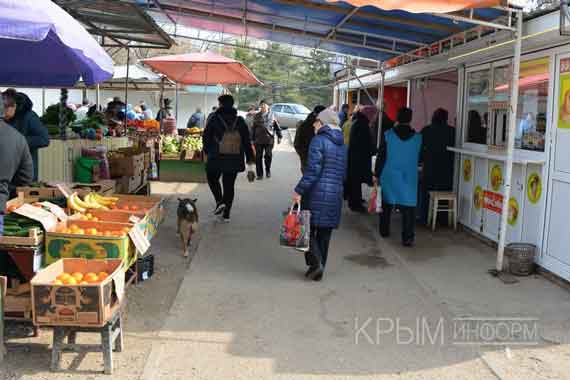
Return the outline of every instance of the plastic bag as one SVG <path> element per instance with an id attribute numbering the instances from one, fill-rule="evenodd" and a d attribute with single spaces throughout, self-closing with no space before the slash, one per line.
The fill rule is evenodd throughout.
<path id="1" fill-rule="evenodd" d="M 377 193 L 377 189 L 378 188 L 374 187 L 371 193 L 371 194 L 368 205 L 368 212 L 369 214 L 373 214 L 376 213 L 376 205 Z"/>
<path id="2" fill-rule="evenodd" d="M 383 211 L 382 206 L 382 194 L 381 187 L 378 186 L 377 188 L 376 207 L 376 211 L 377 213 L 381 213 Z"/>
<path id="3" fill-rule="evenodd" d="M 374 187 L 371 193 L 371 196 L 369 200 L 368 208 L 368 212 L 369 214 L 380 213 L 382 210 L 382 200 L 381 191 L 379 187 Z"/>
<path id="4" fill-rule="evenodd" d="M 308 250 L 310 242 L 310 211 L 306 210 L 300 210 L 300 204 L 293 204 L 288 212 L 284 212 L 284 219 L 280 229 L 280 246 L 295 248 L 299 250 Z M 295 206 L 299 207 L 295 211 Z"/>

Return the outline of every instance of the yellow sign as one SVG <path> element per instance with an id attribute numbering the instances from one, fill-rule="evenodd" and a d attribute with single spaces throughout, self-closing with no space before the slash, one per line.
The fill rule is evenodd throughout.
<path id="1" fill-rule="evenodd" d="M 495 192 L 499 192 L 500 188 L 503 183 L 503 178 L 502 169 L 500 165 L 496 164 L 492 168 L 490 172 L 490 181 L 491 187 Z"/>
<path id="2" fill-rule="evenodd" d="M 513 197 L 512 196 L 509 200 L 508 207 L 509 207 L 508 212 L 508 224 L 512 226 L 516 225 L 519 215 L 519 205 L 517 200 Z"/>
<path id="3" fill-rule="evenodd" d="M 527 183 L 527 193 L 529 201 L 534 204 L 538 203 L 541 197 L 542 189 L 541 179 L 539 173 L 532 173 L 528 176 Z"/>
<path id="4" fill-rule="evenodd" d="M 484 202 L 484 193 L 481 187 L 480 186 L 476 186 L 474 191 L 473 198 L 473 203 L 476 210 L 480 210 L 483 206 Z"/>
<path id="5" fill-rule="evenodd" d="M 558 104 L 559 103 L 558 128 L 570 129 L 570 59 L 562 59 L 560 62 L 560 84 Z"/>
<path id="6" fill-rule="evenodd" d="M 463 162 L 463 177 L 465 182 L 470 182 L 472 175 L 472 163 L 471 159 L 465 159 Z"/>

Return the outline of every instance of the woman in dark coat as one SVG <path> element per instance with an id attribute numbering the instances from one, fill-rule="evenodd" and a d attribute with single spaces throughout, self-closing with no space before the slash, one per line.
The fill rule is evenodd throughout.
<path id="1" fill-rule="evenodd" d="M 325 110 L 325 107 L 321 105 L 317 105 L 313 110 L 307 117 L 300 125 L 295 132 L 294 147 L 299 157 L 301 166 L 301 173 L 304 173 L 304 168 L 307 163 L 309 148 L 311 141 L 315 134 L 313 125 L 315 121 L 317 116 L 321 111 Z"/>
<path id="2" fill-rule="evenodd" d="M 203 142 L 204 152 L 207 156 L 206 170 L 208 183 L 216 202 L 215 215 L 222 216 L 222 222 L 230 222 L 230 215 L 235 193 L 235 183 L 238 173 L 245 171 L 247 162 L 249 171 L 253 174 L 254 155 L 250 140 L 249 130 L 244 119 L 237 114 L 237 110 L 233 106 L 235 101 L 231 95 L 223 95 L 218 98 L 220 106 L 208 120 L 203 136 Z M 223 152 L 221 148 L 223 139 L 235 137 L 234 145 L 237 152 Z M 223 181 L 220 186 L 220 177 Z"/>
<path id="3" fill-rule="evenodd" d="M 338 124 L 339 120 L 337 114 L 331 109 L 327 109 L 318 114 L 317 119 L 314 124 L 316 134 L 310 144 L 307 164 L 303 176 L 296 187 L 292 200 L 297 203 L 304 197 L 308 198 L 308 205 L 311 212 L 311 234 L 310 251 L 307 256 L 309 268 L 305 276 L 318 282 L 322 279 L 327 260 L 330 241 L 333 229 L 337 229 L 340 223 L 343 195 L 343 183 L 345 176 L 347 155 L 342 132 Z"/>
<path id="4" fill-rule="evenodd" d="M 49 146 L 50 141 L 48 132 L 37 115 L 33 110 L 33 103 L 27 95 L 13 90 L 7 90 L 3 95 L 5 102 L 16 105 L 15 113 L 5 114 L 4 118 L 6 122 L 14 127 L 26 138 L 33 162 L 33 181 L 37 181 L 39 170 L 38 166 L 39 160 L 39 149 Z"/>
<path id="5" fill-rule="evenodd" d="M 429 191 L 451 191 L 453 187 L 454 167 L 454 153 L 446 148 L 455 146 L 455 128 L 448 125 L 448 111 L 439 107 L 433 114 L 431 124 L 425 127 L 421 132 L 423 141 L 422 150 L 423 167 L 422 174 L 421 217 L 424 224 L 427 224 L 429 197 Z"/>
<path id="6" fill-rule="evenodd" d="M 362 187 L 363 183 L 372 186 L 372 163 L 371 159 L 375 151 L 371 125 L 376 122 L 378 112 L 376 106 L 364 106 L 358 111 L 351 127 L 348 151 L 348 168 L 346 185 L 347 189 L 347 198 L 349 207 L 352 211 L 359 212 L 366 212 L 366 208 L 363 206 Z"/>

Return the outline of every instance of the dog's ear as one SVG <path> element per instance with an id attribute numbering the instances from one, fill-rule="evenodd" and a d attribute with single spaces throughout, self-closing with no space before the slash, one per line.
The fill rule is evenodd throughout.
<path id="1" fill-rule="evenodd" d="M 198 199 L 199 198 L 194 198 L 190 200 L 194 203 L 197 203 Z"/>
<path id="2" fill-rule="evenodd" d="M 180 203 L 181 201 L 182 203 L 183 199 L 179 198 L 177 198 Z"/>

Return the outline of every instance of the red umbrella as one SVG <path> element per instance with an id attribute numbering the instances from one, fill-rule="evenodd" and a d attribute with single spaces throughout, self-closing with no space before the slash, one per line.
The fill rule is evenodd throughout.
<path id="1" fill-rule="evenodd" d="M 171 80 L 184 85 L 214 85 L 247 84 L 251 85 L 262 84 L 248 68 L 240 62 L 213 52 L 206 52 L 202 53 L 194 53 L 156 57 L 142 60 L 142 62 L 157 71 L 165 75 Z"/>

